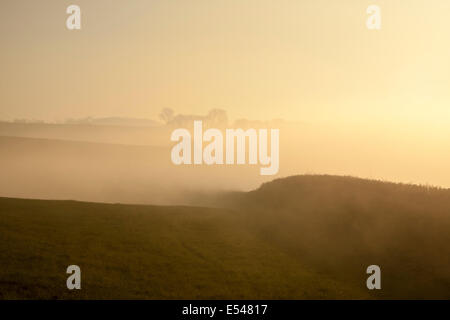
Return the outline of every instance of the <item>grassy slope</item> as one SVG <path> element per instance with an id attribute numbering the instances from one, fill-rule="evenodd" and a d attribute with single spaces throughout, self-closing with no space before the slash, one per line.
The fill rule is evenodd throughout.
<path id="1" fill-rule="evenodd" d="M 382 270 L 382 290 L 376 293 L 376 297 L 389 298 L 427 298 L 450 299 L 450 190 L 382 182 L 347 177 L 327 176 L 294 176 L 264 184 L 260 189 L 235 197 L 235 207 L 243 208 L 258 217 L 257 221 L 261 236 L 269 240 L 290 256 L 297 257 L 310 267 L 354 287 L 364 282 L 367 276 L 363 271 L 371 264 L 379 265 Z"/>
<path id="2" fill-rule="evenodd" d="M 0 298 L 142 298 L 159 299 L 182 298 L 366 298 L 450 298 L 450 191 L 340 177 L 320 176 L 300 176 L 273 181 L 250 193 L 236 193 L 214 199 L 209 203 L 229 209 L 119 205 L 62 201 L 25 200 L 0 198 Z M 382 291 L 370 292 L 365 288 L 365 267 L 376 263 L 382 267 Z M 82 268 L 82 291 L 70 292 L 65 288 L 65 267 L 76 263 Z"/>
<path id="3" fill-rule="evenodd" d="M 24 200 L 0 198 L 0 298 L 147 298 L 152 299 L 199 298 L 318 298 L 359 297 L 365 295 L 363 291 L 332 280 L 309 269 L 298 259 L 291 257 L 257 235 L 247 215 L 229 210 L 188 207 L 165 207 L 101 204 L 64 201 Z M 68 291 L 65 286 L 66 277 L 65 270 L 70 263 L 80 265 L 82 272 L 82 291 Z"/>

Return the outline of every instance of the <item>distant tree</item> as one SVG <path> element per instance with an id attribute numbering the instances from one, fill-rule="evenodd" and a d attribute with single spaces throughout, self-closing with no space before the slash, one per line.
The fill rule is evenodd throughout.
<path id="1" fill-rule="evenodd" d="M 167 124 L 169 123 L 173 120 L 174 116 L 174 110 L 170 108 L 164 108 L 159 115 L 159 118 L 164 122 Z"/>
<path id="2" fill-rule="evenodd" d="M 175 115 L 173 110 L 169 108 L 164 108 L 160 114 L 159 113 L 159 118 L 167 125 L 181 127 L 189 127 L 193 125 L 194 121 L 200 120 L 203 121 L 204 125 L 210 127 L 226 127 L 228 124 L 228 119 L 226 111 L 221 109 L 211 109 L 206 116 L 191 114 L 177 114 Z"/>
<path id="3" fill-rule="evenodd" d="M 206 117 L 206 121 L 212 126 L 216 126 L 220 127 L 227 126 L 228 124 L 228 118 L 227 113 L 225 110 L 216 108 L 210 110 Z"/>

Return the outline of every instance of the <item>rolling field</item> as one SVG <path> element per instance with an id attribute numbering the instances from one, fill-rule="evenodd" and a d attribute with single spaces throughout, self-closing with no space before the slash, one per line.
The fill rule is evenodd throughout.
<path id="1" fill-rule="evenodd" d="M 160 207 L 100 204 L 65 201 L 48 201 L 1 199 L 0 230 L 0 299 L 63 298 L 127 299 L 242 298 L 288 298 L 339 297 L 364 294 L 307 268 L 297 259 L 291 257 L 257 236 L 252 230 L 251 222 L 244 216 L 230 210 L 187 207 Z M 79 264 L 82 274 L 82 290 L 69 291 L 66 287 L 66 267 L 72 264 Z"/>
<path id="2" fill-rule="evenodd" d="M 225 194 L 210 200 L 217 208 L 107 204 L 66 201 L 34 200 L 0 198 L 0 299 L 305 299 L 416 298 L 450 298 L 449 192 L 445 190 L 391 184 L 344 177 L 300 176 L 273 181 L 252 192 Z M 382 291 L 369 291 L 366 287 L 366 267 L 372 264 L 380 264 L 382 272 Z M 81 267 L 81 290 L 69 291 L 66 287 L 66 267 L 73 264 Z"/>

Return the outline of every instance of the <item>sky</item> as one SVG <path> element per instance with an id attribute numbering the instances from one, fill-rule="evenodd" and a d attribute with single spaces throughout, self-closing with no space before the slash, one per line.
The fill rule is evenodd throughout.
<path id="1" fill-rule="evenodd" d="M 446 126 L 450 117 L 450 18 L 450 2 L 446 0 L 344 0 L 340 1 L 262 0 L 134 0 L 126 1 L 2 0 L 0 6 L 0 37 L 2 44 L 0 55 L 0 119 L 33 118 L 48 121 L 60 121 L 68 118 L 116 116 L 156 119 L 162 108 L 171 108 L 180 113 L 204 114 L 213 107 L 228 110 L 230 118 L 272 119 L 277 118 L 308 121 L 414 125 L 428 121 L 430 126 Z M 66 8 L 71 4 L 80 5 L 82 15 L 82 29 L 71 31 L 66 28 Z M 366 29 L 367 7 L 372 4 L 378 4 L 382 11 L 382 30 Z"/>
<path id="2" fill-rule="evenodd" d="M 450 42 L 450 1 L 446 0 L 198 0 L 94 0 L 0 0 L 0 120 L 33 119 L 55 122 L 88 117 L 123 117 L 156 119 L 163 108 L 173 108 L 175 113 L 204 115 L 214 107 L 226 110 L 231 121 L 242 118 L 264 120 L 280 118 L 302 124 L 295 133 L 280 138 L 288 143 L 288 154 L 282 154 L 281 168 L 289 174 L 308 173 L 346 174 L 397 181 L 450 186 Z M 81 7 L 81 30 L 68 30 L 66 8 L 73 3 Z M 367 8 L 375 4 L 381 8 L 381 31 L 366 28 Z"/>

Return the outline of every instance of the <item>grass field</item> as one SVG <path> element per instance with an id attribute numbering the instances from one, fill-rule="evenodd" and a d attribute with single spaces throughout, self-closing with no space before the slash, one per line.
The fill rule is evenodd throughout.
<path id="1" fill-rule="evenodd" d="M 450 298 L 450 196 L 448 190 L 399 185 L 342 177 L 300 176 L 273 181 L 250 193 L 234 193 L 212 198 L 209 203 L 217 208 L 198 207 L 150 206 L 0 198 L 0 299 L 197 299 L 276 299 L 443 298 Z M 382 268 L 382 291 L 367 291 L 365 267 L 376 263 Z M 81 290 L 69 291 L 66 287 L 66 267 L 73 264 L 79 265 L 82 273 Z"/>

